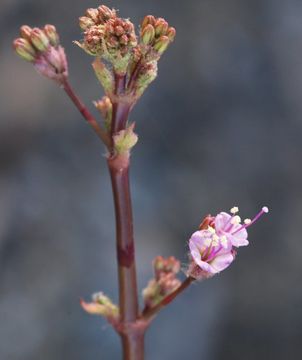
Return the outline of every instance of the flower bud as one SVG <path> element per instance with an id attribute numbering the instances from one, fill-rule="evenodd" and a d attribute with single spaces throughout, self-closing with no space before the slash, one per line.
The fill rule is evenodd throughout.
<path id="1" fill-rule="evenodd" d="M 171 27 L 169 27 L 167 31 L 166 35 L 172 43 L 173 39 L 174 40 L 176 33 L 176 32 L 175 28 Z"/>
<path id="2" fill-rule="evenodd" d="M 48 38 L 52 46 L 58 46 L 59 42 L 59 38 L 58 34 L 54 25 L 50 25 L 48 23 L 44 28 L 44 32 Z"/>
<path id="3" fill-rule="evenodd" d="M 154 25 L 155 25 L 155 21 L 156 21 L 154 16 L 150 15 L 146 15 L 148 16 L 145 16 L 141 24 L 141 27 L 142 29 L 149 24 Z"/>
<path id="4" fill-rule="evenodd" d="M 94 22 L 90 17 L 84 16 L 83 16 L 79 18 L 79 25 L 81 29 L 85 31 L 86 30 L 92 26 L 96 24 Z"/>
<path id="5" fill-rule="evenodd" d="M 155 31 L 154 27 L 150 24 L 149 24 L 145 26 L 141 34 L 142 41 L 144 45 L 148 45 L 151 44 L 155 36 Z"/>
<path id="6" fill-rule="evenodd" d="M 88 17 L 92 19 L 94 23 L 97 23 L 98 22 L 98 18 L 99 14 L 98 9 L 92 8 L 88 8 L 86 11 L 87 18 Z"/>
<path id="7" fill-rule="evenodd" d="M 156 36 L 165 35 L 165 34 L 168 29 L 168 23 L 162 18 L 158 18 L 154 26 L 155 28 L 155 32 Z"/>
<path id="8" fill-rule="evenodd" d="M 99 19 L 100 17 L 101 22 L 105 22 L 112 18 L 116 17 L 116 11 L 113 9 L 111 9 L 104 5 L 100 5 L 98 9 Z"/>
<path id="9" fill-rule="evenodd" d="M 13 45 L 16 52 L 21 58 L 27 61 L 32 62 L 35 60 L 36 54 L 35 50 L 32 46 L 29 41 L 23 38 L 19 38 L 15 40 L 14 39 Z"/>
<path id="10" fill-rule="evenodd" d="M 156 42 L 154 45 L 154 50 L 161 55 L 164 53 L 168 46 L 170 42 L 169 38 L 166 36 L 161 36 Z"/>
<path id="11" fill-rule="evenodd" d="M 50 43 L 48 38 L 44 32 L 40 29 L 38 28 L 34 28 L 31 33 L 31 34 L 30 38 L 32 43 L 36 48 L 38 50 L 42 52 L 46 51 Z"/>
<path id="12" fill-rule="evenodd" d="M 32 33 L 32 28 L 26 25 L 22 25 L 20 29 L 20 33 L 21 37 L 30 41 L 31 31 Z"/>
<path id="13" fill-rule="evenodd" d="M 97 293 L 92 296 L 92 302 L 90 303 L 86 303 L 85 301 L 81 300 L 81 305 L 84 310 L 90 314 L 95 315 L 100 315 L 105 317 L 109 320 L 117 321 L 119 316 L 119 311 L 118 307 L 114 304 L 112 302 L 110 298 L 105 295 L 101 292 Z"/>

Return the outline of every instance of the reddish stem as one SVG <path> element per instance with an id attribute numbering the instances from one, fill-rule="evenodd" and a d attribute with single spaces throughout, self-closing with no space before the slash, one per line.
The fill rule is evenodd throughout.
<path id="1" fill-rule="evenodd" d="M 114 99 L 112 102 L 112 116 L 111 131 L 111 135 L 113 135 L 121 130 L 125 129 L 127 123 L 128 117 L 132 104 L 132 103 L 126 100 L 123 96 L 125 91 L 126 83 L 126 76 L 115 74 L 115 90 Z"/>
<path id="2" fill-rule="evenodd" d="M 62 86 L 65 91 L 75 105 L 88 123 L 106 146 L 108 148 L 110 148 L 111 144 L 110 140 L 107 134 L 101 127 L 96 120 L 83 103 L 75 93 L 67 79 L 66 77 L 62 83 Z"/>
<path id="3" fill-rule="evenodd" d="M 193 282 L 195 281 L 195 279 L 191 277 L 187 277 L 178 288 L 168 295 L 160 302 L 155 306 L 151 308 L 145 308 L 142 314 L 142 318 L 146 320 L 148 320 L 151 318 L 157 313 L 164 307 L 169 304 L 181 293 Z"/>
<path id="4" fill-rule="evenodd" d="M 116 224 L 116 239 L 118 270 L 119 294 L 120 317 L 121 325 L 124 331 L 120 332 L 122 343 L 124 360 L 143 360 L 144 356 L 144 330 L 137 331 L 135 325 L 138 318 L 139 308 L 138 302 L 136 272 L 135 257 L 135 251 L 133 229 L 133 220 L 129 178 L 129 155 L 117 155 L 112 153 L 108 160 L 108 165 L 111 178 L 114 200 Z M 123 96 L 125 92 L 126 82 L 125 76 L 115 75 L 115 91 L 113 105 L 111 132 L 111 136 L 121 130 L 125 129 L 127 122 L 131 104 L 123 101 Z"/>

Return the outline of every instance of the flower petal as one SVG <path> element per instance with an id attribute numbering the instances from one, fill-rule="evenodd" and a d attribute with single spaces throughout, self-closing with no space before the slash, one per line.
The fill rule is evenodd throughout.
<path id="1" fill-rule="evenodd" d="M 220 255 L 216 256 L 211 262 L 210 264 L 216 273 L 221 271 L 225 269 L 233 262 L 234 258 L 234 257 L 230 252 Z"/>

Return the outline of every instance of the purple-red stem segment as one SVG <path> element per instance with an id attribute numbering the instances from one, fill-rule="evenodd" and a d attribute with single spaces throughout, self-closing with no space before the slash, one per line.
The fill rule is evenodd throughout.
<path id="1" fill-rule="evenodd" d="M 66 77 L 62 83 L 63 88 L 74 104 L 78 109 L 88 123 L 93 129 L 102 141 L 106 146 L 108 148 L 110 148 L 111 144 L 110 140 L 107 134 L 101 127 L 93 116 L 75 93 L 67 79 Z"/>

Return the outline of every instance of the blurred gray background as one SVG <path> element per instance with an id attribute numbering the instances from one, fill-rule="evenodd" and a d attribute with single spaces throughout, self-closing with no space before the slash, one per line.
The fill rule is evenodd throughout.
<path id="1" fill-rule="evenodd" d="M 142 289 L 151 276 L 151 259 L 157 255 L 176 255 L 185 265 L 187 257 L 187 240 L 204 215 L 239 206 L 243 217 L 251 217 L 264 205 L 270 206 L 271 212 L 249 231 L 250 247 L 241 249 L 235 263 L 226 271 L 209 281 L 192 286 L 156 319 L 147 335 L 147 359 L 242 360 L 301 359 L 302 315 L 302 248 L 301 244 L 302 190 L 301 142 L 302 120 L 302 2 L 298 0 L 277 1 L 269 0 L 211 0 L 161 1 L 117 0 L 106 2 L 137 23 L 147 14 L 165 17 L 177 30 L 176 40 L 161 60 L 159 76 L 132 113 L 140 138 L 132 159 L 132 190 L 135 216 L 139 285 Z M 94 113 L 92 101 L 102 96 L 102 91 L 93 75 L 90 64 L 92 59 L 71 42 L 81 36 L 76 20 L 86 8 L 100 5 L 97 1 L 0 0 L 0 147 L 1 151 L 0 206 L 0 360 L 120 359 L 119 339 L 102 318 L 88 316 L 79 307 L 79 297 L 89 298 L 91 293 L 101 289 L 117 300 L 117 291 L 113 207 L 103 147 L 65 95 L 55 84 L 37 75 L 31 65 L 22 61 L 12 53 L 11 44 L 22 24 L 41 26 L 48 22 L 56 25 L 69 58 L 71 82 Z"/>

